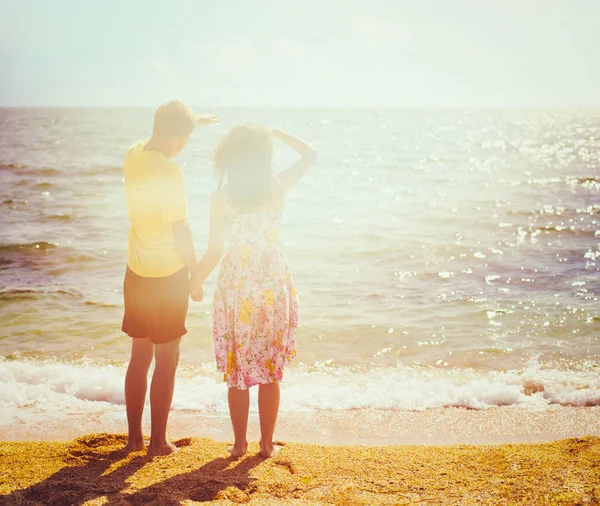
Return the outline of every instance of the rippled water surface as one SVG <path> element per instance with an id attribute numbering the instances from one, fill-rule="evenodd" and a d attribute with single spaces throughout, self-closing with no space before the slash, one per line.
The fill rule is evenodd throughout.
<path id="1" fill-rule="evenodd" d="M 199 251 L 207 239 L 207 197 L 214 187 L 209 154 L 221 135 L 238 122 L 250 120 L 284 128 L 314 143 L 321 151 L 318 164 L 288 199 L 281 238 L 302 299 L 297 361 L 289 370 L 287 384 L 299 392 L 287 409 L 374 407 L 406 410 L 448 405 L 484 406 L 515 403 L 589 405 L 600 403 L 600 303 L 600 111 L 456 110 L 323 110 L 221 110 L 222 125 L 199 129 L 179 158 L 188 186 L 190 219 Z M 54 394 L 54 403 L 87 402 L 122 403 L 122 363 L 127 360 L 130 340 L 119 331 L 122 314 L 122 284 L 128 228 L 120 163 L 128 146 L 150 133 L 152 110 L 0 109 L 0 218 L 0 357 L 0 382 L 12 389 L 1 402 L 17 412 L 28 402 L 41 405 Z M 182 359 L 180 402 L 197 409 L 225 409 L 213 377 L 210 302 L 191 305 Z M 293 154 L 277 145 L 276 165 L 281 168 L 293 160 Z"/>

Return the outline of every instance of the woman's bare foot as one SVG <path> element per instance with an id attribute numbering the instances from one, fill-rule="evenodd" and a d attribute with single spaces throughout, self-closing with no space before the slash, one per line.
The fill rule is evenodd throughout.
<path id="1" fill-rule="evenodd" d="M 171 443 L 165 443 L 158 445 L 154 445 L 151 441 L 148 450 L 148 455 L 155 456 L 163 456 L 168 455 L 178 450 L 176 446 Z"/>
<path id="2" fill-rule="evenodd" d="M 124 449 L 125 452 L 136 452 L 141 450 L 144 449 L 145 444 L 143 438 L 139 439 L 135 438 L 136 439 L 128 439 L 128 441 Z"/>
<path id="3" fill-rule="evenodd" d="M 233 458 L 238 459 L 241 457 L 246 453 L 248 445 L 247 442 L 245 442 L 241 444 L 235 444 L 227 448 L 229 452 Z"/>
<path id="4" fill-rule="evenodd" d="M 276 454 L 281 448 L 281 446 L 279 445 L 275 445 L 272 443 L 264 443 L 260 440 L 260 453 L 261 457 L 265 458 L 269 458 Z"/>

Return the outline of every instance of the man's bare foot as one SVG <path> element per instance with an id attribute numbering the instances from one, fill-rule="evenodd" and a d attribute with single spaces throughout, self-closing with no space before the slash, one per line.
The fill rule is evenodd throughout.
<path id="1" fill-rule="evenodd" d="M 238 459 L 244 455 L 246 453 L 248 445 L 246 441 L 245 443 L 241 444 L 237 444 L 230 446 L 227 448 L 233 458 Z"/>
<path id="2" fill-rule="evenodd" d="M 271 457 L 281 450 L 282 447 L 279 445 L 275 445 L 272 443 L 263 443 L 261 440 L 260 445 L 260 453 L 261 457 L 265 458 L 269 458 Z"/>
<path id="3" fill-rule="evenodd" d="M 145 444 L 143 438 L 141 439 L 128 439 L 128 441 L 126 445 L 123 450 L 126 452 L 136 452 L 141 450 L 144 449 Z"/>
<path id="4" fill-rule="evenodd" d="M 152 444 L 151 441 L 148 450 L 148 455 L 155 456 L 163 456 L 168 455 L 178 450 L 172 443 L 165 443 L 158 445 Z"/>

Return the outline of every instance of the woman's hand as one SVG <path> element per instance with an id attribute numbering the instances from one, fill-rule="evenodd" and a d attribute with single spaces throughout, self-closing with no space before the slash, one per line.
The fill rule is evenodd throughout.
<path id="1" fill-rule="evenodd" d="M 288 146 L 295 150 L 301 157 L 296 163 L 287 169 L 276 175 L 281 182 L 283 194 L 285 193 L 301 179 L 307 171 L 317 160 L 318 154 L 316 149 L 306 142 L 292 135 L 277 128 L 271 129 L 272 137 L 278 139 Z"/>
<path id="2" fill-rule="evenodd" d="M 213 114 L 208 114 L 200 115 L 196 117 L 197 123 L 198 125 L 203 126 L 218 124 L 220 120 L 220 116 L 218 112 Z"/>

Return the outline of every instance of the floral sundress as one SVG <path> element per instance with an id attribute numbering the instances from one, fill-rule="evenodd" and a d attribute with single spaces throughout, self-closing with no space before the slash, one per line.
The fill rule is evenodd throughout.
<path id="1" fill-rule="evenodd" d="M 253 385 L 280 382 L 283 376 L 284 365 L 295 355 L 295 334 L 298 323 L 298 298 L 289 269 L 278 246 L 278 236 L 283 210 L 265 212 L 245 213 L 231 213 L 228 219 L 227 241 L 228 248 L 220 267 L 213 303 L 213 333 L 216 362 L 228 386 L 244 390 Z"/>

